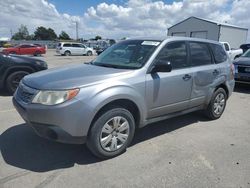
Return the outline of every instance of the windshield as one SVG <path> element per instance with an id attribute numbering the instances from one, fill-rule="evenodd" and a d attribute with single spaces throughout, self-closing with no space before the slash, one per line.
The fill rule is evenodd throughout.
<path id="1" fill-rule="evenodd" d="M 92 60 L 92 64 L 99 66 L 128 69 L 138 69 L 144 66 L 144 65 L 149 58 L 160 43 L 160 41 L 154 41 L 134 40 L 126 40 L 128 41 L 123 41 L 114 45 L 107 49 L 102 53 L 93 61 Z"/>
<path id="2" fill-rule="evenodd" d="M 250 57 L 250 50 L 248 50 L 241 56 L 244 57 Z"/>

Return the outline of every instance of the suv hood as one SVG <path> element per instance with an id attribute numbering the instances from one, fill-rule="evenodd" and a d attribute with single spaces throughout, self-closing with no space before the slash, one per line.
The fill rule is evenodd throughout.
<path id="1" fill-rule="evenodd" d="M 250 58 L 246 57 L 241 57 L 237 58 L 234 62 L 235 65 L 246 65 L 250 66 Z"/>
<path id="2" fill-rule="evenodd" d="M 16 63 L 32 63 L 36 62 L 40 61 L 38 62 L 43 62 L 42 60 L 30 57 L 17 55 L 10 55 L 5 57 L 9 58 L 11 61 L 12 61 Z"/>
<path id="3" fill-rule="evenodd" d="M 103 82 L 107 79 L 126 74 L 133 71 L 132 70 L 118 69 L 102 67 L 93 65 L 85 64 L 81 64 L 79 65 L 68 66 L 60 68 L 51 69 L 29 75 L 23 78 L 22 82 L 28 86 L 36 89 L 43 90 L 57 90 L 77 88 L 83 87 L 85 86 Z"/>

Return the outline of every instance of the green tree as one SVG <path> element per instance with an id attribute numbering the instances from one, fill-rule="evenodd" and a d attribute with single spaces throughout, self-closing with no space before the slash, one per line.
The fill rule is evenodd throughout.
<path id="1" fill-rule="evenodd" d="M 63 30 L 59 36 L 59 39 L 64 40 L 70 40 L 71 39 L 69 35 L 64 31 Z"/>
<path id="2" fill-rule="evenodd" d="M 39 40 L 53 40 L 57 39 L 57 36 L 53 29 L 49 28 L 48 29 L 42 26 L 38 27 L 34 33 L 34 39 Z"/>
<path id="3" fill-rule="evenodd" d="M 28 26 L 23 25 L 22 24 L 18 30 L 18 32 L 13 35 L 12 38 L 14 40 L 29 40 L 29 33 L 27 27 Z"/>
<path id="4" fill-rule="evenodd" d="M 101 36 L 97 36 L 96 35 L 95 40 L 101 40 L 103 38 Z"/>

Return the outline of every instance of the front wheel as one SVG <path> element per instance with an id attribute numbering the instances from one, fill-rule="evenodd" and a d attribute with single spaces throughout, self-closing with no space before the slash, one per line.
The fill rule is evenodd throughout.
<path id="1" fill-rule="evenodd" d="M 6 88 L 9 94 L 14 94 L 14 93 L 18 86 L 20 82 L 23 77 L 29 74 L 29 72 L 23 71 L 19 71 L 15 72 L 9 75 L 6 80 Z"/>
<path id="2" fill-rule="evenodd" d="M 127 110 L 123 108 L 116 107 L 108 110 L 97 118 L 92 127 L 87 141 L 87 145 L 91 152 L 96 156 L 103 159 L 106 159 L 114 157 L 124 152 L 131 142 L 134 136 L 135 128 L 135 121 L 133 115 Z"/>
<path id="3" fill-rule="evenodd" d="M 86 55 L 88 56 L 92 56 L 94 54 L 90 51 L 88 51 Z"/>
<path id="4" fill-rule="evenodd" d="M 206 113 L 209 118 L 210 119 L 214 120 L 220 118 L 223 113 L 225 109 L 227 100 L 227 96 L 226 91 L 222 88 L 220 88 L 216 90 L 213 95 L 207 109 L 206 108 Z"/>

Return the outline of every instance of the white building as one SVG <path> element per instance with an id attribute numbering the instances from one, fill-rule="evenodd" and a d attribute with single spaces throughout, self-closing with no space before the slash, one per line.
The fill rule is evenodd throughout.
<path id="1" fill-rule="evenodd" d="M 229 42 L 232 48 L 239 48 L 239 46 L 247 41 L 248 29 L 232 25 L 225 23 L 221 23 L 209 20 L 196 17 L 190 17 L 174 25 L 168 29 L 168 36 L 184 36 L 189 37 L 202 38 L 219 41 L 224 42 Z"/>

